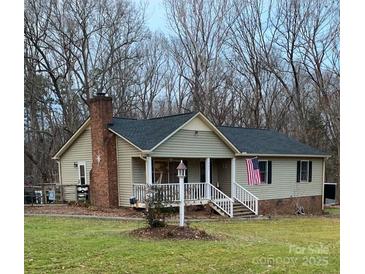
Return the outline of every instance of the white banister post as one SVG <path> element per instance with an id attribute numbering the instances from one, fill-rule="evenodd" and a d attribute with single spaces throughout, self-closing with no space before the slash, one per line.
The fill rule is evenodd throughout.
<path id="1" fill-rule="evenodd" d="M 258 199 L 255 199 L 255 212 L 257 216 L 258 214 Z"/>
<path id="2" fill-rule="evenodd" d="M 150 185 L 152 185 L 152 158 L 149 156 L 147 156 L 146 159 L 146 183 Z"/>
<path id="3" fill-rule="evenodd" d="M 210 158 L 206 158 L 205 161 L 205 171 L 206 187 L 206 198 L 210 200 L 211 198 L 211 189 L 209 183 L 210 185 L 210 180 L 211 176 L 210 171 Z"/>
<path id="4" fill-rule="evenodd" d="M 235 195 L 235 184 L 233 183 L 236 183 L 236 160 L 237 159 L 233 158 L 231 160 L 231 198 L 233 199 Z"/>

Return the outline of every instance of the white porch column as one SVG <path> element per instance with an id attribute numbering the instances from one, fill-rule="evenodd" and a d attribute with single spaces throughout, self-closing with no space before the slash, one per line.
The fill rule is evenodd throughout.
<path id="1" fill-rule="evenodd" d="M 150 185 L 152 185 L 152 157 L 148 156 L 146 158 L 146 183 Z"/>
<path id="2" fill-rule="evenodd" d="M 207 199 L 211 199 L 211 189 L 209 185 L 210 183 L 211 174 L 210 173 L 210 158 L 206 158 L 205 161 L 205 170 L 206 186 L 206 197 Z"/>
<path id="3" fill-rule="evenodd" d="M 235 191 L 235 184 L 233 183 L 236 183 L 236 160 L 237 159 L 233 158 L 231 160 L 231 198 L 233 199 Z"/>

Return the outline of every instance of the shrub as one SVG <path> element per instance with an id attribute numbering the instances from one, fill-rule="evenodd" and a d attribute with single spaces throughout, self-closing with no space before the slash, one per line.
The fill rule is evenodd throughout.
<path id="1" fill-rule="evenodd" d="M 146 194 L 145 201 L 146 207 L 145 216 L 147 223 L 150 228 L 161 227 L 166 227 L 166 217 L 173 212 L 165 207 L 168 203 L 167 197 L 164 197 L 163 192 L 159 186 L 160 185 L 149 185 L 146 189 Z"/>

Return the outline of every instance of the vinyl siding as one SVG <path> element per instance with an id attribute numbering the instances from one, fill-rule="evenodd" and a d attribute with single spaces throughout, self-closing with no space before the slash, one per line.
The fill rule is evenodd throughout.
<path id="1" fill-rule="evenodd" d="M 231 194 L 231 159 L 221 159 L 217 160 L 214 160 L 218 163 L 216 168 L 217 172 L 217 179 L 219 183 L 220 187 L 220 188 L 226 195 L 230 196 Z"/>
<path id="2" fill-rule="evenodd" d="M 260 199 L 260 200 L 277 199 L 293 197 L 302 197 L 307 196 L 322 195 L 322 177 L 323 159 L 305 159 L 306 160 L 312 160 L 312 182 L 304 183 L 296 183 L 297 161 L 303 159 L 293 158 L 263 158 L 263 160 L 272 160 L 272 184 L 267 185 L 265 184 L 253 186 L 249 186 L 247 182 L 247 168 L 244 158 L 236 158 L 236 182 L 241 185 Z"/>
<path id="3" fill-rule="evenodd" d="M 200 159 L 189 159 L 187 160 L 188 164 L 188 182 L 192 183 L 196 183 L 200 182 Z"/>
<path id="4" fill-rule="evenodd" d="M 121 138 L 117 138 L 117 154 L 118 182 L 119 202 L 119 206 L 130 206 L 129 201 L 130 196 L 131 198 L 132 192 L 133 175 L 132 164 L 132 157 L 139 157 L 140 151 L 130 144 Z M 137 171 L 137 165 L 141 166 L 137 161 L 133 161 L 136 163 L 135 171 Z M 136 173 L 137 178 L 141 178 L 141 173 L 138 174 Z"/>
<path id="5" fill-rule="evenodd" d="M 74 167 L 74 162 L 82 161 L 86 161 L 86 179 L 88 184 L 90 181 L 90 172 L 92 165 L 92 157 L 91 134 L 91 129 L 89 126 L 62 155 L 60 158 L 61 168 L 61 176 L 63 185 L 77 185 L 79 177 L 78 174 L 78 168 Z M 64 201 L 76 201 L 76 188 L 72 186 L 64 186 Z"/>
<path id="6" fill-rule="evenodd" d="M 133 159 L 132 157 L 132 166 L 133 172 L 132 179 L 132 183 L 141 184 L 145 184 L 146 182 L 145 169 L 145 161 L 138 157 L 139 158 L 134 157 Z"/>
<path id="7" fill-rule="evenodd" d="M 233 153 L 231 149 L 213 132 L 209 131 L 198 131 L 198 134 L 196 136 L 196 131 L 192 130 L 186 130 L 182 129 L 175 134 L 163 143 L 152 152 L 152 157 L 167 157 L 190 158 L 204 158 L 208 157 L 215 158 L 229 158 L 233 157 Z"/>

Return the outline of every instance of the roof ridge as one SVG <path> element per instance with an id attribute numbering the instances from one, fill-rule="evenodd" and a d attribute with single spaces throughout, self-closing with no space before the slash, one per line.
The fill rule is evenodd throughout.
<path id="1" fill-rule="evenodd" d="M 137 118 L 133 118 L 123 117 L 118 117 L 114 116 L 111 118 L 115 119 L 119 119 L 132 120 L 139 120 Z"/>
<path id="2" fill-rule="evenodd" d="M 269 128 L 259 128 L 247 127 L 231 126 L 218 126 L 218 128 L 222 127 L 231 128 L 246 129 L 255 130 L 265 130 L 276 131 L 276 130 Z"/>
<path id="3" fill-rule="evenodd" d="M 196 111 L 190 111 L 192 112 L 181 113 L 170 115 L 163 116 L 150 118 L 144 119 L 133 118 L 123 117 L 114 117 L 113 115 L 113 118 L 118 119 L 124 119 L 131 120 L 142 121 L 153 120 L 167 118 L 173 117 L 186 115 L 190 114 L 197 113 Z"/>
<path id="4" fill-rule="evenodd" d="M 197 113 L 196 111 L 190 111 L 192 112 L 181 113 L 170 115 L 163 116 L 151 118 L 145 119 L 142 120 L 153 120 L 167 118 L 173 117 L 186 115 L 190 114 Z"/>

